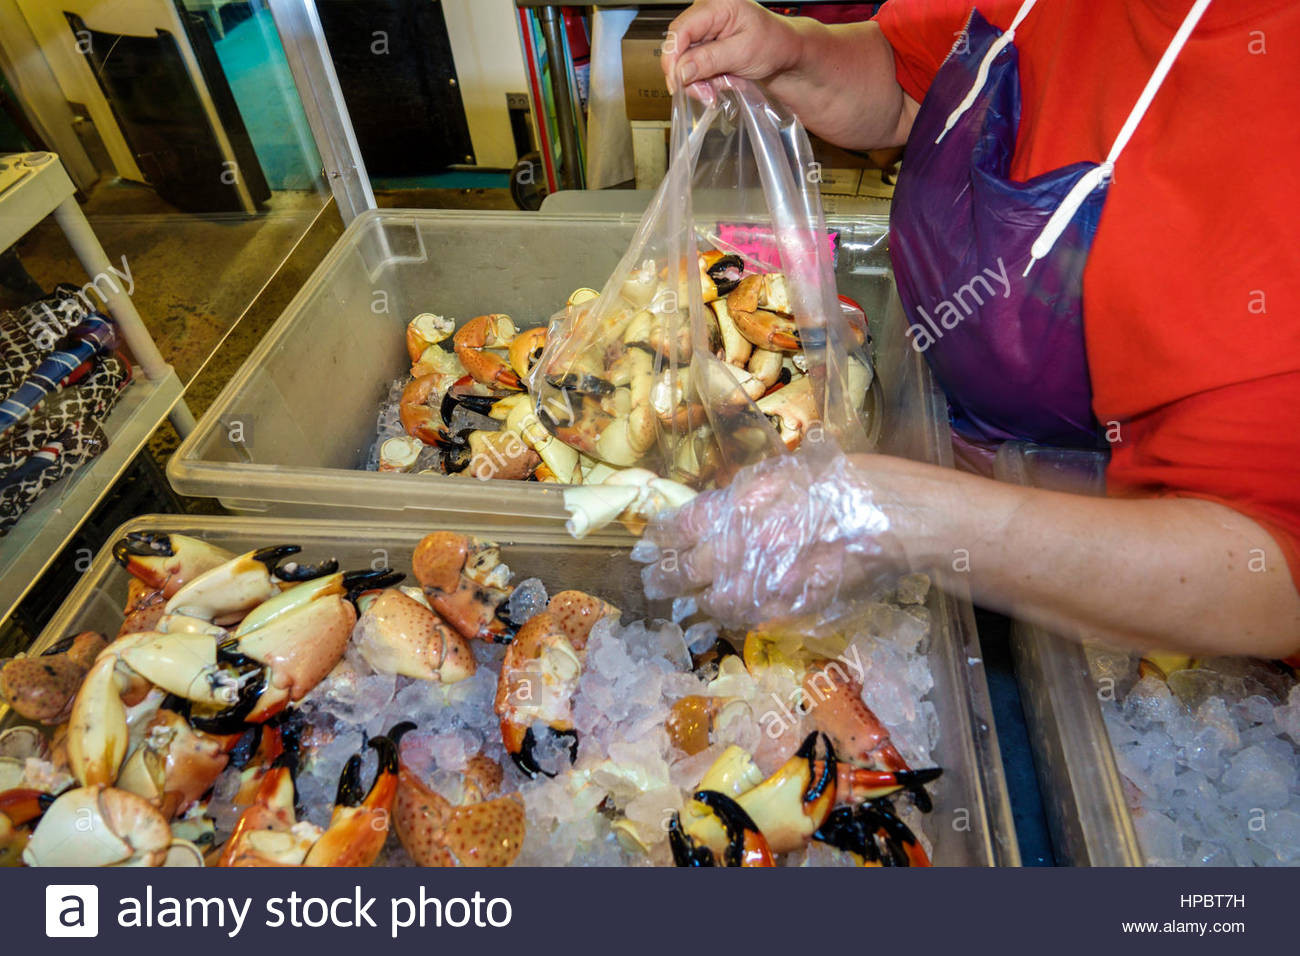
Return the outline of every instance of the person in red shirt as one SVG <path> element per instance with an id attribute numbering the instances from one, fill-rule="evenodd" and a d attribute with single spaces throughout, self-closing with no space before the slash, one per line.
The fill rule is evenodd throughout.
<path id="1" fill-rule="evenodd" d="M 1020 438 L 1056 445 L 1106 444 L 1110 452 L 1105 499 L 1010 486 L 976 475 L 879 455 L 847 457 L 831 467 L 767 462 L 722 491 L 707 493 L 650 532 L 683 553 L 677 569 L 647 573 L 664 593 L 699 591 L 702 605 L 744 616 L 742 603 L 766 613 L 813 609 L 846 589 L 903 564 L 966 572 L 975 600 L 1031 621 L 1132 646 L 1282 658 L 1300 652 L 1300 430 L 1292 426 L 1300 403 L 1300 192 L 1293 181 L 1300 152 L 1300 83 L 1292 51 L 1300 41 L 1300 4 L 1276 0 L 976 0 L 888 0 L 873 22 L 836 26 L 774 15 L 749 0 L 699 0 L 672 23 L 662 63 L 671 88 L 701 84 L 724 73 L 759 81 L 811 131 L 847 149 L 908 145 L 894 205 L 891 251 L 914 347 L 925 352 L 952 404 L 955 440 L 976 461 L 999 441 Z M 1009 290 L 970 314 L 935 322 L 944 294 L 997 264 Z M 832 502 L 804 512 L 803 527 L 782 512 L 800 495 Z"/>

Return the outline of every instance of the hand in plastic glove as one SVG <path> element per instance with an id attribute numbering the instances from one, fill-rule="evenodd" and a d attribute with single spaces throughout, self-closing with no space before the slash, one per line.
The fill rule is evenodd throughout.
<path id="1" fill-rule="evenodd" d="M 905 568 L 905 554 L 891 519 L 891 506 L 862 464 L 872 458 L 846 456 L 831 446 L 805 447 L 797 454 L 777 456 L 740 471 L 728 488 L 705 492 L 675 512 L 655 518 L 633 556 L 649 563 L 642 573 L 648 597 L 656 598 L 695 595 L 702 610 L 730 626 L 752 626 L 771 619 L 820 611 L 837 600 Z"/>

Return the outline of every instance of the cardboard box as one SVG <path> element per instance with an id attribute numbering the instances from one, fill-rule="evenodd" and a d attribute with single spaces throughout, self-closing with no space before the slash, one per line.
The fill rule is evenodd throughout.
<path id="1" fill-rule="evenodd" d="M 852 168 L 843 169 L 822 167 L 818 172 L 818 184 L 823 195 L 835 195 L 852 196 L 857 195 L 863 173 L 862 169 Z"/>
<path id="2" fill-rule="evenodd" d="M 622 40 L 622 52 L 625 98 L 628 119 L 632 121 L 647 120 L 671 120 L 671 99 L 660 64 L 661 54 L 667 28 L 679 11 L 675 9 L 650 8 L 639 13 L 629 27 Z"/>

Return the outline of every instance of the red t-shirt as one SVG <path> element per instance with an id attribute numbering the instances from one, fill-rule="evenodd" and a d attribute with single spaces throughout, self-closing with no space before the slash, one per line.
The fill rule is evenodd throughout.
<path id="1" fill-rule="evenodd" d="M 1262 523 L 1281 544 L 1300 588 L 1300 121 L 1300 5 L 1291 0 L 1218 0 L 1208 8 L 1119 161 L 1084 276 L 1085 337 L 1094 393 L 1093 408 L 1100 423 L 1120 423 L 1107 476 L 1111 495 L 1189 495 L 1225 503 Z M 1193 0 L 1040 0 L 1017 30 L 1023 112 L 1010 175 L 1022 181 L 1076 161 L 1102 161 Z M 973 0 L 889 0 L 876 19 L 894 49 L 898 81 L 919 102 L 968 19 Z M 1005 31 L 1020 6 L 1019 0 L 979 0 L 974 4 L 989 22 Z"/>

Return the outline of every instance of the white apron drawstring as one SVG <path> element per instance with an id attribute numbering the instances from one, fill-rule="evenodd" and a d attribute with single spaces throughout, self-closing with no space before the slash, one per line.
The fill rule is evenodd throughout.
<path id="1" fill-rule="evenodd" d="M 1035 263 L 1047 256 L 1080 207 L 1092 191 L 1110 180 L 1117 160 L 1134 133 L 1211 0 L 1196 1 L 1160 60 L 1116 138 L 1105 160 L 1080 178 L 1051 216 L 1031 248 L 1031 258 L 1021 277 L 1027 277 Z"/>
<path id="2" fill-rule="evenodd" d="M 999 53 L 1014 40 L 1016 30 L 1035 5 L 1038 0 L 1025 0 L 1008 29 L 992 43 L 980 63 L 974 84 L 963 99 L 950 114 L 943 129 L 935 141 L 936 145 L 942 141 L 946 135 L 972 106 L 985 85 L 993 62 Z M 964 36 L 957 42 L 965 42 Z"/>

